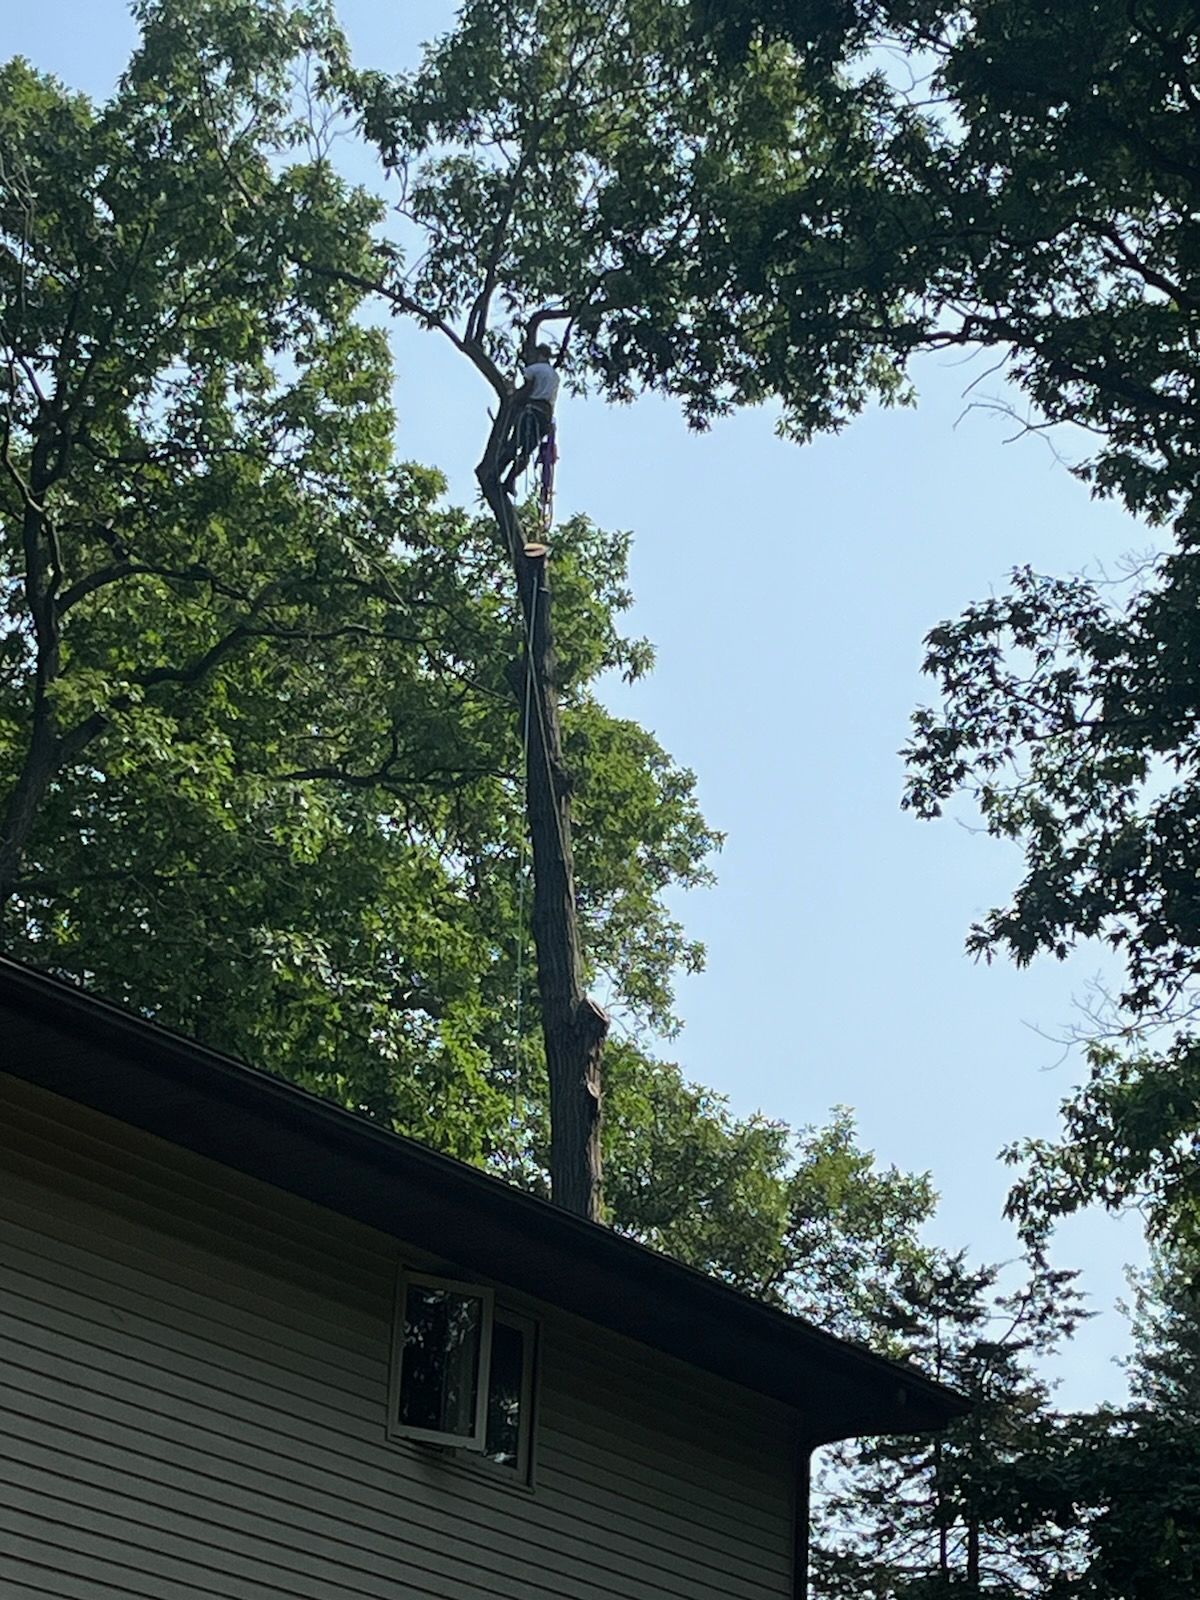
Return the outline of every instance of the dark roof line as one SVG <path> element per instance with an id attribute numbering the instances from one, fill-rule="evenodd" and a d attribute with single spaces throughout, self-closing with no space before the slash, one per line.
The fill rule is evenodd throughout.
<path id="1" fill-rule="evenodd" d="M 889 1360 L 747 1295 L 705 1274 L 305 1091 L 22 964 L 0 956 L 0 1006 L 12 1016 L 6 1035 L 20 1047 L 1 1063 L 7 1071 L 464 1265 L 801 1410 L 812 1444 L 857 1433 L 910 1432 L 939 1427 L 970 1408 L 962 1396 L 906 1364 Z"/>

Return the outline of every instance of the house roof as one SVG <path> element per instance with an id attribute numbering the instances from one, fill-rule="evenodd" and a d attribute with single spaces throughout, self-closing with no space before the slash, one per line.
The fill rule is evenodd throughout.
<path id="1" fill-rule="evenodd" d="M 6 1047 L 0 1066 L 14 1075 L 376 1229 L 801 1411 L 811 1445 L 853 1435 L 934 1430 L 970 1409 L 963 1397 L 905 1364 L 889 1361 L 639 1244 L 264 1073 L 16 962 L 0 957 L 0 1034 Z"/>

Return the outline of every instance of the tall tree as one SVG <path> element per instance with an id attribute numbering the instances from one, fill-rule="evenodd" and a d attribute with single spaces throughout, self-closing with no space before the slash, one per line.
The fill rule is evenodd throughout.
<path id="1" fill-rule="evenodd" d="M 999 1476 L 994 1497 L 1012 1537 L 1028 1538 L 1031 1530 L 1056 1530 L 1073 1545 L 1072 1559 L 1053 1569 L 1040 1592 L 1051 1600 L 1186 1600 L 1200 1581 L 1200 1423 L 1197 1355 L 1200 1348 L 1196 1258 L 1168 1251 L 1139 1284 L 1135 1353 L 1130 1365 L 1132 1400 L 1123 1408 L 1103 1407 L 1091 1414 L 1053 1418 L 1023 1457 L 1007 1463 Z"/>
<path id="2" fill-rule="evenodd" d="M 255 653 L 295 661 L 321 639 L 365 627 L 363 601 L 389 599 L 370 574 L 380 520 L 399 489 L 388 463 L 387 361 L 379 338 L 354 324 L 355 293 L 294 266 L 300 239 L 351 267 L 364 261 L 378 202 L 338 182 L 292 111 L 292 66 L 308 52 L 328 45 L 314 20 L 284 4 L 141 6 L 145 40 L 112 102 L 99 112 L 17 59 L 5 66 L 0 90 L 0 265 L 4 294 L 0 349 L 4 372 L 0 437 L 8 619 L 5 680 L 20 718 L 7 739 L 12 770 L 0 835 L 0 901 L 15 895 L 40 810 L 62 775 L 94 762 L 100 741 L 115 727 L 151 728 L 162 704 L 212 680 L 226 662 Z M 147 598 L 157 597 L 158 626 L 147 623 Z"/>
<path id="3" fill-rule="evenodd" d="M 1069 1337 L 1082 1313 L 1071 1275 L 1033 1261 L 1021 1288 L 1007 1292 L 998 1287 L 999 1268 L 968 1268 L 963 1255 L 940 1254 L 913 1263 L 893 1280 L 890 1304 L 876 1311 L 876 1334 L 972 1398 L 971 1414 L 934 1437 L 871 1440 L 840 1447 L 823 1471 L 828 1484 L 815 1551 L 816 1593 L 831 1600 L 870 1593 L 882 1600 L 931 1600 L 955 1595 L 1002 1600 L 1050 1592 L 1045 1586 L 1072 1566 L 1076 1540 L 1051 1515 L 1024 1516 L 1018 1528 L 1009 1521 L 1011 1474 L 1039 1457 L 1041 1436 L 1052 1423 L 1049 1389 L 1036 1368 Z"/>

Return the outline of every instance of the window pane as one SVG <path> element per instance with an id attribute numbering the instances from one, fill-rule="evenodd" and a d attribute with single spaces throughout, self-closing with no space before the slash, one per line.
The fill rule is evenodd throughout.
<path id="1" fill-rule="evenodd" d="M 493 1323 L 491 1361 L 489 1378 L 485 1451 L 490 1458 L 503 1465 L 518 1469 L 521 1417 L 525 1364 L 525 1335 L 522 1330 L 497 1319 Z"/>
<path id="2" fill-rule="evenodd" d="M 474 1436 L 482 1320 L 482 1302 L 476 1297 L 410 1281 L 406 1286 L 404 1340 L 402 1355 L 398 1421 L 407 1427 L 470 1438 Z"/>

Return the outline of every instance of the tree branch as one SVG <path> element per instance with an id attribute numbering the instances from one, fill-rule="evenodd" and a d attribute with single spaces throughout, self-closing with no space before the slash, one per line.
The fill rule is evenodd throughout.
<path id="1" fill-rule="evenodd" d="M 327 267 L 307 260 L 300 260 L 296 263 L 305 270 L 383 298 L 427 328 L 442 333 L 463 354 L 471 361 L 492 387 L 503 403 L 511 392 L 511 386 L 478 342 L 461 336 L 451 325 L 400 288 L 344 269 Z"/>

